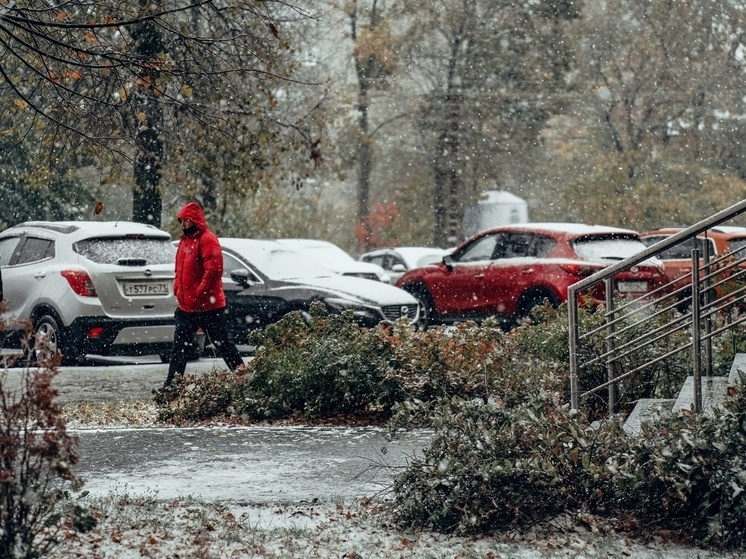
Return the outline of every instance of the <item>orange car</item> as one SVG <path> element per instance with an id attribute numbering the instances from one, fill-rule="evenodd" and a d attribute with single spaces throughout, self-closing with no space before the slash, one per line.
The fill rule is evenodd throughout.
<path id="1" fill-rule="evenodd" d="M 711 261 L 717 259 L 728 253 L 735 253 L 735 257 L 740 259 L 746 257 L 746 227 L 718 226 L 701 233 L 696 239 L 696 245 L 702 256 L 707 242 Z M 671 281 L 682 280 L 674 284 L 674 288 L 679 288 L 691 282 L 692 261 L 691 251 L 695 246 L 694 239 L 689 239 L 679 244 L 669 248 L 656 256 L 663 262 L 666 273 Z M 650 246 L 679 232 L 684 228 L 662 228 L 641 233 L 641 239 L 645 245 Z M 681 298 L 688 297 L 688 293 L 683 293 Z M 746 281 L 746 275 L 741 277 L 741 281 Z M 723 293 L 722 288 L 718 293 L 720 297 Z M 742 268 L 746 269 L 746 264 L 741 264 Z"/>

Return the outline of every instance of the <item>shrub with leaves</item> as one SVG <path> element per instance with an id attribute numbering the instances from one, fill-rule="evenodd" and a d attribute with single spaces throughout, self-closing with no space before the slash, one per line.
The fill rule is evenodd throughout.
<path id="1" fill-rule="evenodd" d="M 438 410 L 438 427 L 434 441 L 421 458 L 416 460 L 395 481 L 396 504 L 394 510 L 395 518 L 403 526 L 462 533 L 524 530 L 567 511 L 593 512 L 605 506 L 607 496 L 613 494 L 612 481 L 604 465 L 608 458 L 625 438 L 617 422 L 609 422 L 601 429 L 591 429 L 587 422 L 562 404 L 562 395 L 555 383 L 542 379 L 540 375 L 525 374 L 523 381 L 523 404 L 507 407 L 494 401 L 451 399 L 451 407 L 441 406 Z"/>
<path id="2" fill-rule="evenodd" d="M 222 373 L 191 379 L 174 388 L 179 398 L 162 404 L 161 419 L 171 421 L 199 421 L 219 416 L 240 417 L 246 420 L 274 420 L 297 415 L 315 419 L 332 416 L 377 414 L 382 420 L 394 413 L 396 426 L 429 424 L 437 414 L 436 408 L 451 397 L 492 399 L 508 407 L 522 402 L 522 372 L 529 370 L 552 376 L 566 391 L 568 386 L 568 361 L 566 308 L 534 310 L 539 314 L 536 324 L 526 324 L 507 334 L 495 321 L 461 323 L 451 327 L 435 327 L 421 333 L 404 322 L 370 329 L 359 328 L 348 314 L 330 314 L 320 305 L 315 305 L 309 314 L 291 313 L 279 321 L 253 333 L 249 342 L 257 347 L 255 357 L 240 375 Z M 686 375 L 690 356 L 686 355 L 620 383 L 624 406 L 630 408 L 639 398 L 670 396 Z M 606 380 L 606 367 L 601 364 L 582 372 L 581 387 L 599 385 Z M 585 412 L 595 419 L 607 414 L 605 395 L 583 402 Z M 601 325 L 601 314 L 585 308 L 579 315 L 586 326 Z M 635 366 L 638 362 L 630 357 L 620 363 L 620 372 Z M 653 351 L 667 351 L 670 347 L 660 342 Z M 588 354 L 600 348 L 583 347 Z M 628 335 L 637 335 L 633 327 Z"/>
<path id="3" fill-rule="evenodd" d="M 368 331 L 357 326 L 348 314 L 329 314 L 321 305 L 314 305 L 309 315 L 294 312 L 252 335 L 250 343 L 257 347 L 254 358 L 237 374 L 216 371 L 198 378 L 189 377 L 173 386 L 179 397 L 162 404 L 159 413 L 161 419 L 171 421 L 197 421 L 217 416 L 236 417 L 249 421 L 282 419 L 298 415 L 312 420 L 332 416 L 359 416 L 387 418 L 394 403 L 402 397 L 390 375 L 394 353 L 392 339 L 384 326 Z"/>
<path id="4" fill-rule="evenodd" d="M 57 370 L 41 368 L 0 372 L 0 526 L 0 557 L 15 558 L 37 558 L 47 554 L 54 548 L 63 527 L 69 522 L 82 528 L 91 525 L 82 508 L 69 505 L 69 489 L 78 489 L 81 483 L 72 470 L 78 459 L 76 438 L 67 432 L 61 408 L 55 401 L 57 393 L 51 384 Z"/>
<path id="5" fill-rule="evenodd" d="M 707 413 L 696 415 L 687 414 L 668 417 L 647 425 L 643 436 L 633 441 L 628 450 L 610 459 L 608 466 L 619 488 L 617 507 L 634 518 L 638 524 L 646 529 L 664 528 L 701 544 L 724 548 L 746 548 L 746 392 L 742 389 L 720 406 Z"/>
<path id="6" fill-rule="evenodd" d="M 360 415 L 389 409 L 398 396 L 395 385 L 388 376 L 392 367 L 393 347 L 385 328 L 381 326 L 370 331 L 357 326 L 349 314 L 328 314 L 320 305 L 312 307 L 310 319 L 306 319 L 298 313 L 293 313 L 285 319 L 256 333 L 252 339 L 258 348 L 253 364 L 252 390 L 254 399 L 242 405 L 240 412 L 254 418 L 270 418 L 287 415 L 296 411 L 311 419 L 337 414 Z"/>
<path id="7" fill-rule="evenodd" d="M 242 402 L 249 398 L 250 388 L 250 369 L 245 367 L 233 372 L 216 368 L 203 374 L 198 378 L 192 376 L 176 377 L 170 387 L 159 395 L 159 420 L 180 423 L 186 422 L 193 423 L 212 419 L 216 417 L 228 417 L 236 415 L 234 406 L 235 402 Z"/>

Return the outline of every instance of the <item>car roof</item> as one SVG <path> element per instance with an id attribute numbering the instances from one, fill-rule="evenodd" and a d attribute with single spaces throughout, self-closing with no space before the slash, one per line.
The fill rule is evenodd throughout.
<path id="1" fill-rule="evenodd" d="M 300 246 L 305 247 L 326 247 L 331 246 L 339 248 L 337 245 L 329 241 L 322 240 L 316 239 L 294 238 L 280 238 L 275 241 L 281 244 Z"/>
<path id="2" fill-rule="evenodd" d="M 640 236 L 638 232 L 632 230 L 602 225 L 596 225 L 576 223 L 564 223 L 538 222 L 536 223 L 527 223 L 507 225 L 490 229 L 487 231 L 520 231 L 544 233 L 555 235 L 560 234 L 570 238 L 599 234 L 613 234 L 630 235 L 636 237 Z"/>
<path id="3" fill-rule="evenodd" d="M 152 225 L 135 222 L 119 221 L 28 221 L 17 224 L 3 231 L 3 234 L 21 230 L 36 229 L 65 235 L 70 234 L 78 234 L 77 236 L 93 237 L 98 236 L 118 236 L 136 234 L 140 234 L 167 239 L 172 238 L 169 233 Z"/>
<path id="4" fill-rule="evenodd" d="M 229 237 L 220 237 L 219 241 L 222 247 L 236 251 L 240 251 L 241 249 L 256 250 L 262 249 L 265 250 L 291 250 L 274 240 L 262 239 L 235 238 Z"/>

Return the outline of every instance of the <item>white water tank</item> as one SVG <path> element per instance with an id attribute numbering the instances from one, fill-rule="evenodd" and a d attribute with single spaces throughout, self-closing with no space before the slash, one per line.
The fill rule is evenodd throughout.
<path id="1" fill-rule="evenodd" d="M 527 202 L 521 198 L 507 191 L 492 191 L 483 192 L 482 197 L 478 202 L 467 207 L 464 212 L 464 225 L 466 238 L 486 229 L 503 225 L 528 222 L 528 215 Z"/>

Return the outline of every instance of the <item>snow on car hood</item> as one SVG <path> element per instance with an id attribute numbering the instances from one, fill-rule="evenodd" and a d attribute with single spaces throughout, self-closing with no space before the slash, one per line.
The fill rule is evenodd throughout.
<path id="1" fill-rule="evenodd" d="M 337 275 L 318 277 L 306 277 L 297 279 L 285 280 L 300 285 L 312 286 L 345 296 L 352 296 L 372 304 L 381 306 L 396 305 L 416 305 L 417 301 L 406 291 L 388 284 L 377 281 Z"/>

